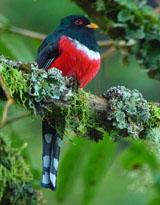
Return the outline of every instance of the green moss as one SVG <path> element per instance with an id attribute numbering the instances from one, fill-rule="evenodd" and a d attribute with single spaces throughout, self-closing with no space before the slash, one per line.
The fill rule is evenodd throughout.
<path id="1" fill-rule="evenodd" d="M 27 98 L 25 94 L 29 94 L 28 93 L 30 89 L 30 86 L 28 82 L 24 77 L 22 74 L 22 72 L 15 69 L 11 67 L 7 67 L 9 66 L 3 63 L 1 65 L 1 73 L 9 90 L 11 95 L 16 101 L 19 105 L 25 105 L 25 103 L 27 100 Z"/>
<path id="2" fill-rule="evenodd" d="M 81 136 L 86 134 L 87 135 L 91 128 L 92 129 L 96 129 L 97 128 L 96 115 L 92 109 L 90 108 L 88 100 L 88 94 L 82 89 L 78 89 L 77 93 L 76 90 L 71 100 L 71 104 L 70 106 L 66 106 L 62 108 L 62 115 L 66 117 L 65 118 L 66 126 L 70 127 L 70 128 Z M 99 138 L 98 134 L 96 135 L 97 139 Z M 89 135 L 90 138 L 94 138 L 94 137 Z M 95 139 L 94 139 L 94 140 L 98 141 Z"/>
<path id="3" fill-rule="evenodd" d="M 97 11 L 104 11 L 105 9 L 105 5 L 104 0 L 99 0 L 95 2 L 93 6 L 94 7 L 95 7 Z"/>
<path id="4" fill-rule="evenodd" d="M 146 134 L 147 132 L 146 137 L 146 139 L 148 142 L 150 146 L 150 150 L 154 151 L 157 155 L 159 158 L 160 152 L 160 106 L 158 104 L 154 103 L 148 103 L 148 105 L 150 112 L 151 115 L 148 123 L 148 128 Z"/>
<path id="5" fill-rule="evenodd" d="M 23 157 L 22 156 L 22 150 L 24 149 L 25 145 L 23 147 L 19 148 L 12 148 L 9 139 L 1 133 L 0 134 L 0 204 L 10 204 L 14 205 L 14 204 L 18 205 L 29 204 L 34 205 L 39 204 L 43 201 L 41 196 L 33 187 L 31 183 L 32 179 L 32 174 L 31 176 L 29 165 L 27 165 Z"/>
<path id="6" fill-rule="evenodd" d="M 90 110 L 87 98 L 87 94 L 81 89 L 79 89 L 78 92 L 74 92 L 74 94 L 71 100 L 71 104 L 68 108 L 68 106 L 62 108 L 62 112 L 65 117 L 65 120 L 68 126 L 72 128 L 73 130 L 77 130 L 78 131 L 80 135 L 84 135 L 86 133 L 87 129 L 88 126 L 92 126 L 93 125 L 93 121 L 92 116 L 95 114 Z M 89 120 L 92 119 L 92 121 Z"/>
<path id="7" fill-rule="evenodd" d="M 87 135 L 96 141 L 100 138 L 101 131 L 97 128 L 98 124 L 96 121 L 96 116 L 94 112 L 90 107 L 88 101 L 88 94 L 81 89 L 73 93 L 73 96 L 70 100 L 70 106 L 64 106 L 60 115 L 60 108 L 55 106 L 54 103 L 58 100 L 66 101 L 69 100 L 64 98 L 70 91 L 65 85 L 65 81 L 60 70 L 56 69 L 52 69 L 47 72 L 44 70 L 38 68 L 37 64 L 33 64 L 31 67 L 31 73 L 25 73 L 9 66 L 3 62 L 0 65 L 0 70 L 10 92 L 13 98 L 16 99 L 16 103 L 25 105 L 27 109 L 32 111 L 32 113 L 40 115 L 41 117 L 45 117 L 49 121 L 52 117 L 53 112 L 57 122 L 61 121 L 63 125 L 64 123 L 81 136 L 83 135 Z"/>
<path id="8" fill-rule="evenodd" d="M 150 150 L 155 151 L 159 158 L 160 150 L 160 127 L 156 127 L 158 128 L 153 128 L 148 130 L 147 133 L 146 139 L 149 143 L 150 147 Z"/>
<path id="9" fill-rule="evenodd" d="M 8 59 L 1 57 L 0 62 L 0 73 L 1 73 L 8 88 L 12 97 L 15 101 L 15 103 L 22 106 L 22 105 L 32 112 L 32 113 L 42 115 L 40 116 L 45 116 L 47 113 L 52 111 L 52 108 L 53 102 L 60 99 L 64 101 L 68 99 L 62 99 L 63 91 L 66 95 L 68 91 L 70 90 L 66 88 L 64 79 L 61 71 L 55 68 L 56 69 L 51 69 L 47 72 L 43 69 L 39 69 L 37 64 L 36 63 L 30 64 L 31 68 L 29 74 L 28 71 L 15 66 L 11 67 L 10 64 L 12 65 L 12 61 Z M 27 65 L 22 63 L 22 67 L 26 67 Z M 8 60 L 9 62 L 6 61 Z"/>
<path id="10" fill-rule="evenodd" d="M 150 112 L 151 116 L 149 120 L 149 124 L 148 122 L 149 125 L 149 128 L 153 128 L 160 127 L 160 106 L 159 106 L 154 103 L 148 103 L 148 105 Z"/>

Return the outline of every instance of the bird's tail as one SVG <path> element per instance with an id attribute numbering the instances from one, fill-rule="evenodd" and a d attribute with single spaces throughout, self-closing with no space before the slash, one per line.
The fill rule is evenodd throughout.
<path id="1" fill-rule="evenodd" d="M 60 152 L 61 142 L 62 140 L 60 136 L 53 127 L 52 127 L 44 120 L 42 123 L 43 141 L 43 154 L 42 158 L 43 162 L 43 173 L 42 177 L 41 186 L 45 188 L 50 188 L 53 190 L 55 190 L 56 189 L 57 177 L 58 164 Z"/>

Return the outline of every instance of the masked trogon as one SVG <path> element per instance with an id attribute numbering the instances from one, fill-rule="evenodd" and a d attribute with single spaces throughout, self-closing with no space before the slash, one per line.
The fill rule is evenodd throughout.
<path id="1" fill-rule="evenodd" d="M 40 68 L 42 68 L 48 71 L 48 69 L 56 68 L 62 71 L 63 76 L 72 76 L 72 78 L 77 80 L 80 88 L 82 88 L 86 86 L 98 72 L 100 67 L 100 56 L 98 46 L 94 34 L 94 29 L 99 28 L 95 23 L 90 23 L 89 19 L 81 15 L 71 15 L 63 18 L 60 24 L 55 31 L 46 37 L 42 43 L 38 50 L 38 54 L 36 60 Z M 57 175 L 58 163 L 62 138 L 56 131 L 54 127 L 54 121 L 51 127 L 45 120 L 42 122 L 43 138 L 43 172 L 41 184 L 43 188 L 50 188 L 54 191 L 56 189 Z"/>

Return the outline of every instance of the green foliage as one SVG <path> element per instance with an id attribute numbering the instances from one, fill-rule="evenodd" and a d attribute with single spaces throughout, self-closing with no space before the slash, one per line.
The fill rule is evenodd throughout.
<path id="1" fill-rule="evenodd" d="M 22 156 L 22 151 L 26 145 L 20 148 L 12 148 L 9 139 L 2 134 L 0 134 L 0 204 L 14 204 L 18 205 L 29 204 L 34 205 L 42 203 L 42 198 L 40 193 L 34 190 L 34 189 L 31 184 L 32 178 L 29 167 Z"/>
<path id="2" fill-rule="evenodd" d="M 158 197 L 150 201 L 147 205 L 159 205 L 160 203 L 160 197 Z"/>
<path id="3" fill-rule="evenodd" d="M 4 16 L 0 14 L 0 25 L 4 28 L 2 29 L 7 29 L 9 27 L 9 23 L 8 19 L 4 17 Z"/>
<path id="4" fill-rule="evenodd" d="M 160 109 L 159 105 L 153 103 L 149 103 L 148 106 L 149 107 L 151 116 L 149 120 L 149 127 L 151 128 L 160 127 Z"/>
<path id="5" fill-rule="evenodd" d="M 133 137 L 133 139 L 139 138 L 140 133 L 144 130 L 147 124 L 150 117 L 150 114 L 147 102 L 137 90 L 132 91 L 128 89 L 123 86 L 120 86 L 116 87 L 110 88 L 104 96 L 105 96 L 108 102 L 107 113 L 107 119 L 112 121 L 112 125 L 117 129 L 118 129 L 114 135 L 118 135 L 118 130 L 123 130 L 126 132 L 126 136 L 129 135 Z"/>
<path id="6" fill-rule="evenodd" d="M 59 171 L 59 175 L 58 188 L 56 192 L 56 199 L 62 203 L 69 198 L 70 193 L 74 193 L 79 182 L 78 180 L 80 175 L 82 175 L 82 181 L 80 185 L 81 187 L 81 193 L 79 193 L 79 200 L 82 200 L 80 204 L 84 205 L 88 204 L 92 204 L 92 202 L 95 198 L 98 189 L 101 183 L 110 167 L 112 163 L 114 158 L 117 145 L 110 140 L 108 135 L 109 134 L 105 133 L 104 140 L 98 143 L 90 142 L 85 139 L 80 139 L 76 136 L 73 137 L 73 143 L 71 143 L 60 163 Z"/>
<path id="7" fill-rule="evenodd" d="M 77 182 L 78 178 L 79 175 L 83 167 L 84 160 L 85 158 L 84 154 L 87 148 L 88 143 L 87 143 L 86 139 L 78 139 L 76 135 L 74 138 L 74 143 L 70 143 L 70 146 L 65 153 L 65 154 L 62 160 L 61 161 L 59 169 L 59 173 L 58 188 L 56 192 L 56 197 L 58 201 L 65 201 L 69 194 L 73 192 Z"/>
<path id="8" fill-rule="evenodd" d="M 105 9 L 105 5 L 104 0 L 100 0 L 96 1 L 94 5 L 98 11 L 104 11 Z"/>
<path id="9" fill-rule="evenodd" d="M 61 155 L 58 180 L 58 188 L 55 194 L 48 190 L 44 190 L 49 205 L 58 203 L 55 197 L 57 194 L 57 199 L 63 201 L 62 204 L 81 204 L 82 199 L 84 203 L 97 204 L 116 204 L 120 205 L 129 204 L 146 204 L 142 198 L 143 194 L 145 199 L 155 191 L 152 188 L 158 179 L 158 174 L 155 172 L 155 180 L 153 180 L 152 173 L 149 163 L 155 160 L 159 163 L 154 157 L 147 161 L 147 156 L 146 151 L 152 155 L 152 151 L 157 150 L 154 142 L 152 148 L 142 145 L 146 142 L 141 142 L 142 146 L 139 145 L 139 141 L 131 141 L 140 148 L 138 149 L 132 149 L 130 154 L 130 145 L 124 153 L 123 159 L 128 156 L 128 166 L 118 167 L 114 168 L 118 162 L 113 161 L 112 150 L 112 146 L 117 146 L 114 144 L 107 144 L 108 138 L 104 138 L 104 147 L 101 141 L 97 144 L 89 142 L 85 143 L 81 141 L 87 139 L 77 139 L 76 144 L 63 144 L 62 155 Z M 148 11 L 150 14 L 144 18 L 143 13 L 147 11 L 145 4 L 141 3 L 143 1 L 124 0 L 118 1 L 114 0 L 99 0 L 94 4 L 104 17 L 106 21 L 107 29 L 110 35 L 118 44 L 123 53 L 128 57 L 128 54 L 135 54 L 140 65 L 146 66 L 147 70 L 154 67 L 158 72 L 159 58 L 159 41 L 155 40 L 145 40 L 146 36 L 153 35 L 155 32 L 156 40 L 159 33 L 159 27 L 155 20 L 160 18 L 155 16 L 153 20 L 153 11 Z M 35 30 L 47 33 L 53 30 L 51 24 L 58 23 L 59 19 L 66 15 L 72 14 L 73 8 L 70 14 L 68 11 L 71 7 L 70 2 L 65 1 L 62 9 L 62 2 L 58 1 L 50 2 L 46 2 L 45 12 L 40 17 L 41 9 L 44 4 L 43 0 L 37 1 L 28 0 L 23 2 L 19 0 L 12 2 L 9 0 L 2 0 L 1 9 L 7 16 L 7 11 L 14 25 L 16 25 L 16 20 L 19 26 Z M 34 59 L 38 45 L 36 41 L 30 43 L 31 39 L 26 39 L 22 37 L 8 33 L 7 34 L 0 32 L 0 53 L 4 53 L 5 56 L 10 56 L 15 59 L 30 61 Z M 15 132 L 22 137 L 21 139 L 26 141 L 26 131 L 31 138 L 30 141 L 31 142 L 30 155 L 33 167 L 38 165 L 34 165 L 34 159 L 39 160 L 38 156 L 41 151 L 41 146 L 37 146 L 39 142 L 39 137 L 36 132 L 40 129 L 37 122 L 34 127 L 30 119 L 16 123 L 12 123 L 12 125 L 6 126 L 6 131 L 11 133 Z M 155 136 L 160 136 L 159 123 L 159 115 L 159 111 L 155 106 L 151 112 L 151 116 L 149 123 L 151 129 L 148 133 L 148 140 L 154 140 Z M 137 173 L 134 178 L 135 190 L 128 191 L 128 186 L 130 187 L 131 182 L 127 181 L 125 186 L 123 183 L 122 185 L 118 182 L 127 180 L 127 173 L 122 176 L 120 172 L 124 172 L 124 168 L 128 170 L 129 174 Z M 115 77 L 114 84 L 122 84 L 126 70 L 119 71 L 115 74 L 113 66 L 108 72 L 113 71 Z M 146 91 L 150 100 L 154 100 L 153 93 L 156 97 L 156 88 L 148 82 L 143 82 L 141 86 L 141 92 L 145 92 L 144 85 L 152 88 L 153 92 Z M 35 97 L 31 103 L 31 107 L 37 112 L 36 101 L 38 101 L 38 95 L 42 97 L 42 91 L 45 86 L 37 89 L 39 93 Z M 71 119 L 74 124 L 73 129 L 82 123 L 79 120 L 80 109 L 78 112 L 76 105 L 74 107 L 78 116 Z M 159 203 L 159 191 L 156 198 L 148 204 L 154 205 Z M 89 88 L 100 93 L 104 92 L 97 89 L 97 83 L 94 87 L 93 81 Z M 28 11 L 27 7 L 31 8 L 29 19 L 21 18 Z M 137 82 L 141 81 L 140 77 L 135 75 L 133 83 L 137 86 Z M 125 74 L 125 84 L 129 80 L 128 87 L 133 87 L 130 81 Z M 139 189 L 142 185 L 148 191 L 147 195 Z M 83 133 L 83 128 L 88 131 L 89 127 L 82 125 L 79 131 Z M 119 150 L 125 149 L 121 143 L 116 156 L 120 155 Z M 108 176 L 109 180 L 106 180 L 105 173 L 106 169 Z M 137 7 L 137 2 L 142 4 L 141 8 Z M 145 32 L 142 23 L 146 22 Z M 119 68 L 119 61 L 117 60 L 117 64 L 114 66 Z M 98 76 L 103 76 L 105 80 L 106 75 L 104 73 Z M 24 132 L 20 133 L 19 124 Z M 110 72 L 110 81 L 112 84 L 113 81 Z M 40 12 L 35 13 L 35 4 L 38 11 Z M 116 81 L 121 78 L 122 75 L 122 82 Z M 118 129 L 117 133 L 116 138 L 120 133 Z M 111 172 L 115 172 L 115 175 L 110 175 Z M 96 77 L 102 82 L 102 78 Z M 76 119 L 80 124 L 76 125 Z M 115 166 L 111 166 L 111 160 Z M 113 188 L 113 192 L 107 192 Z M 59 4 L 60 10 L 56 9 Z M 95 131 L 96 140 L 98 135 Z M 108 81 L 108 86 L 112 85 Z M 86 126 L 89 122 L 84 122 Z M 156 142 L 160 138 L 155 138 Z M 133 18 L 135 14 L 137 19 Z M 8 114 L 14 115 L 14 112 Z M 149 179 L 151 172 L 151 181 Z M 68 133 L 70 138 L 71 132 Z M 154 169 L 159 172 L 158 168 Z M 68 2 L 68 10 L 66 8 Z M 106 83 L 102 83 L 102 87 Z M 122 129 L 123 133 L 126 129 Z M 83 115 L 88 117 L 88 114 Z M 41 165 L 38 169 L 41 170 Z M 140 193 L 137 196 L 136 192 Z M 107 7 L 107 12 L 105 13 Z"/>
<path id="10" fill-rule="evenodd" d="M 130 141 L 131 143 L 128 149 L 127 149 L 122 153 L 120 158 L 123 166 L 127 171 L 128 169 L 128 173 L 132 173 L 131 177 L 133 180 L 133 186 L 137 191 L 144 190 L 148 187 L 153 187 L 156 189 L 156 193 L 159 197 L 160 189 L 160 167 L 159 154 L 157 157 L 156 149 L 150 149 L 150 144 L 149 146 L 147 142 L 140 141 L 136 142 Z"/>
<path id="11" fill-rule="evenodd" d="M 104 140 L 99 142 L 98 144 L 92 144 L 91 151 L 91 153 L 83 171 L 84 194 L 83 199 L 83 205 L 87 205 L 92 204 L 92 202 L 95 196 L 99 186 L 105 176 L 105 175 L 107 171 L 110 167 L 113 162 L 113 159 L 115 155 L 116 145 L 117 144 L 113 144 L 111 140 L 109 139 L 109 135 L 106 133 L 105 132 Z"/>
<path id="12" fill-rule="evenodd" d="M 117 18 L 118 24 L 117 28 L 118 27 L 124 28 L 124 36 L 121 38 L 127 42 L 131 39 L 135 41 L 135 45 L 131 47 L 130 52 L 135 55 L 137 59 L 139 64 L 149 71 L 150 70 L 158 70 L 158 69 L 160 65 L 159 51 L 160 41 L 160 21 L 159 17 L 153 14 L 153 9 L 150 7 L 146 5 L 146 1 L 138 2 L 137 3 L 133 1 L 132 2 L 116 0 L 116 1 L 119 5 L 119 10 Z M 155 77 L 157 78 L 158 77 L 159 79 L 158 72 Z"/>
<path id="13" fill-rule="evenodd" d="M 157 153 L 158 156 L 160 153 L 160 109 L 159 105 L 158 105 L 155 103 L 148 103 L 148 108 L 149 106 L 151 116 L 148 123 L 148 129 L 146 138 L 150 143 L 151 150 L 155 150 Z"/>
<path id="14" fill-rule="evenodd" d="M 30 44 L 32 45 L 32 43 L 31 42 L 27 42 L 27 38 L 26 40 L 23 36 L 19 36 L 12 34 L 5 33 L 1 34 L 0 32 L 0 45 L 3 47 L 0 47 L 0 53 L 4 54 L 3 55 L 12 57 L 12 59 L 17 60 L 26 61 L 24 62 L 33 61 L 35 58 L 35 54 L 33 52 L 32 48 L 33 47 L 29 48 Z"/>
<path id="15" fill-rule="evenodd" d="M 124 54 L 123 59 L 125 63 L 127 63 L 129 54 L 135 55 L 139 64 L 148 71 L 151 77 L 158 79 L 160 79 L 160 74 L 159 70 L 160 64 L 159 50 L 160 46 L 160 17 L 154 13 L 153 8 L 147 5 L 146 0 L 141 1 L 123 0 L 113 0 L 109 1 L 101 0 L 97 0 L 92 6 L 97 10 L 105 23 L 106 31 L 110 36 L 110 37 L 116 41 L 118 46 L 122 50 L 122 54 Z M 133 44 L 128 43 L 132 40 Z"/>
<path id="16" fill-rule="evenodd" d="M 157 162 L 156 155 L 155 156 L 154 152 L 149 152 L 149 148 L 146 142 L 138 141 L 138 143 L 133 141 L 131 141 L 131 143 L 129 147 L 129 149 L 126 149 L 121 156 L 122 163 L 125 168 L 131 170 L 137 169 L 146 164 L 151 168 L 151 170 L 155 171 L 155 172 L 159 170 L 159 163 Z"/>

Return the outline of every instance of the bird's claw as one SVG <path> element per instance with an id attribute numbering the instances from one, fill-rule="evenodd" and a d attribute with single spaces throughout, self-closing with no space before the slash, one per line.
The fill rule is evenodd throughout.
<path id="1" fill-rule="evenodd" d="M 72 88 L 76 90 L 80 87 L 80 85 L 77 79 L 72 77 L 73 76 L 65 76 L 64 79 L 65 79 L 65 83 L 67 88 Z"/>

